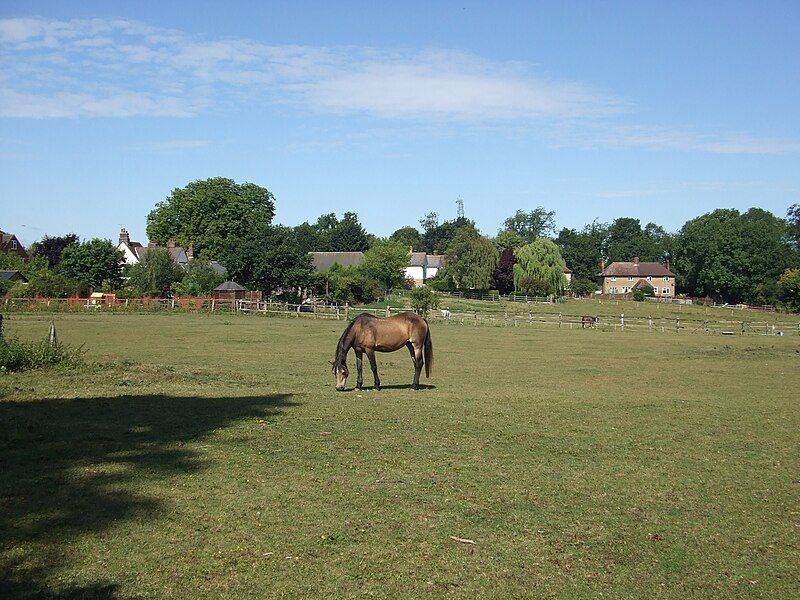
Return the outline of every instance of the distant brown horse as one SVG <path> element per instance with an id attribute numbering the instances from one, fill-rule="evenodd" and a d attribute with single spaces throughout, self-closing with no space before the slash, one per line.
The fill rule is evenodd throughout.
<path id="1" fill-rule="evenodd" d="M 352 348 L 355 352 L 358 377 L 356 389 L 361 389 L 363 384 L 362 365 L 363 354 L 367 355 L 372 369 L 375 389 L 380 390 L 380 383 L 375 356 L 375 352 L 393 352 L 405 346 L 409 349 L 415 369 L 412 387 L 418 389 L 421 370 L 424 363 L 426 372 L 426 378 L 430 377 L 433 364 L 433 350 L 429 326 L 426 320 L 412 312 L 405 312 L 394 316 L 382 318 L 365 313 L 358 315 L 348 326 L 340 337 L 332 367 L 335 378 L 335 388 L 340 391 L 344 389 L 349 372 L 346 361 L 348 351 Z"/>

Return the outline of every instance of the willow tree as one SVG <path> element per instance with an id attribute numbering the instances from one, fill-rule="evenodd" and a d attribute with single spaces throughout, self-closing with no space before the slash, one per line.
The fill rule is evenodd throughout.
<path id="1" fill-rule="evenodd" d="M 499 258 L 499 252 L 493 243 L 470 228 L 460 228 L 447 249 L 447 260 L 445 273 L 453 278 L 457 288 L 462 289 L 488 289 L 493 274 L 497 266 Z"/>
<path id="2" fill-rule="evenodd" d="M 548 239 L 539 239 L 514 251 L 517 261 L 514 267 L 514 282 L 515 290 L 525 292 L 546 290 L 548 294 L 561 294 L 566 287 L 567 282 L 564 272 L 566 265 L 556 244 Z"/>

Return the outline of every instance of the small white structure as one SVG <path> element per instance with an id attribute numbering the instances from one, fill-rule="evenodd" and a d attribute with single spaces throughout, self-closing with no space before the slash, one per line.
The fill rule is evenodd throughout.
<path id="1" fill-rule="evenodd" d="M 156 245 L 155 242 L 149 242 L 147 246 L 143 246 L 140 242 L 131 241 L 130 236 L 127 230 L 123 228 L 120 232 L 118 245 L 117 247 L 123 254 L 125 263 L 131 265 L 137 264 L 141 261 L 148 251 L 159 248 L 163 248 Z M 191 244 L 186 251 L 181 247 L 176 245 L 174 241 L 170 240 L 165 248 L 171 255 L 174 262 L 184 269 L 193 256 L 193 248 Z"/>
<path id="2" fill-rule="evenodd" d="M 421 286 L 429 279 L 436 276 L 440 268 L 444 266 L 445 262 L 445 257 L 435 252 L 431 255 L 424 252 L 414 252 L 411 247 L 409 250 L 409 263 L 405 270 L 405 278 L 413 282 L 415 286 Z"/>

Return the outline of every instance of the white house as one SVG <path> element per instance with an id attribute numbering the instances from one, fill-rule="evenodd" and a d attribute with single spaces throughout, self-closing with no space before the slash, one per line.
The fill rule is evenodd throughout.
<path id="1" fill-rule="evenodd" d="M 159 248 L 154 242 L 150 242 L 145 248 L 140 242 L 131 241 L 128 231 L 124 228 L 120 230 L 118 249 L 123 252 L 125 263 L 131 265 L 137 264 L 141 261 L 148 251 Z M 185 268 L 189 261 L 193 259 L 193 248 L 191 244 L 187 251 L 181 247 L 176 245 L 174 241 L 170 240 L 167 245 L 166 250 L 169 252 L 176 264 Z"/>
<path id="2" fill-rule="evenodd" d="M 431 255 L 424 252 L 414 252 L 410 248 L 409 257 L 409 263 L 405 270 L 405 278 L 413 282 L 415 286 L 423 285 L 427 280 L 435 276 L 440 268 L 444 266 L 445 262 L 445 257 L 435 252 Z"/>

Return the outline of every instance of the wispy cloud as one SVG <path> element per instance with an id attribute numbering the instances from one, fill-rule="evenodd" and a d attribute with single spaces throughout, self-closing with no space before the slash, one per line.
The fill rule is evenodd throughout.
<path id="1" fill-rule="evenodd" d="M 617 112 L 624 103 L 580 83 L 546 80 L 534 77 L 525 65 L 487 61 L 464 53 L 383 51 L 369 48 L 327 48 L 265 44 L 247 39 L 198 39 L 180 31 L 156 28 L 134 21 L 101 19 L 61 21 L 28 18 L 0 20 L 3 71 L 0 115 L 10 117 L 52 118 L 57 117 L 185 116 L 196 115 L 216 105 L 255 99 L 301 106 L 322 113 L 361 113 L 378 117 L 419 119 L 436 118 L 478 120 L 576 117 Z"/>
<path id="2" fill-rule="evenodd" d="M 392 50 L 357 47 L 333 48 L 268 44 L 244 38 L 211 39 L 124 19 L 81 19 L 65 21 L 37 18 L 0 19 L 0 118 L 138 117 L 188 117 L 236 107 L 270 104 L 318 114 L 364 115 L 377 120 L 456 127 L 462 132 L 472 128 L 499 128 L 508 138 L 535 135 L 554 146 L 650 149 L 723 154 L 780 154 L 800 152 L 799 141 L 738 134 L 700 131 L 687 127 L 633 125 L 633 102 L 585 83 L 541 77 L 531 65 L 517 62 L 492 61 L 461 52 Z"/>
<path id="3" fill-rule="evenodd" d="M 720 154 L 783 154 L 800 152 L 800 141 L 788 139 L 761 137 L 732 133 L 713 133 L 697 131 L 689 128 L 631 125 L 605 121 L 596 121 L 589 123 L 584 122 L 577 126 L 572 125 L 560 126 L 553 135 L 557 144 L 563 146 L 591 148 L 640 148 L 656 150 L 669 150 L 685 152 L 700 152 Z"/>

